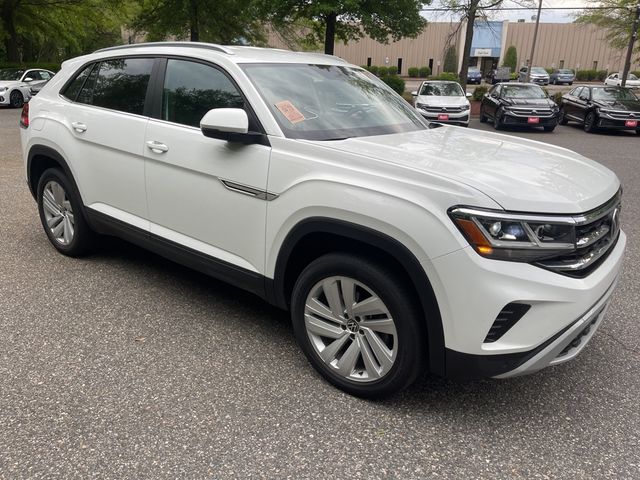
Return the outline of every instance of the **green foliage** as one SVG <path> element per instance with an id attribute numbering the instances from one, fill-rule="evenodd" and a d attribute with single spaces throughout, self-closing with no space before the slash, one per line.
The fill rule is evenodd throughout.
<path id="1" fill-rule="evenodd" d="M 398 73 L 398 68 L 395 66 L 389 66 L 387 69 L 387 73 L 390 75 L 397 75 Z"/>
<path id="2" fill-rule="evenodd" d="M 384 66 L 379 66 L 378 69 L 378 76 L 382 77 L 387 75 L 389 71 L 388 72 L 388 67 Z"/>
<path id="3" fill-rule="evenodd" d="M 382 77 L 381 76 L 382 81 L 391 87 L 396 92 L 401 95 L 405 92 L 405 81 L 397 75 L 387 75 Z"/>
<path id="4" fill-rule="evenodd" d="M 432 72 L 431 73 L 431 69 L 427 66 L 420 67 L 419 74 L 420 78 L 426 78 L 430 76 Z"/>
<path id="5" fill-rule="evenodd" d="M 562 102 L 563 92 L 559 91 L 558 91 L 553 94 L 552 98 L 555 103 L 560 106 Z"/>
<path id="6" fill-rule="evenodd" d="M 502 66 L 511 68 L 511 72 L 516 72 L 518 64 L 517 57 L 517 50 L 515 46 L 512 45 L 507 48 Z"/>
<path id="7" fill-rule="evenodd" d="M 576 71 L 576 80 L 581 81 L 596 81 L 594 80 L 603 81 L 607 76 L 608 72 L 605 70 L 594 70 L 580 70 Z"/>
<path id="8" fill-rule="evenodd" d="M 630 73 L 636 76 L 636 77 L 640 78 L 640 70 L 636 70 L 638 71 L 631 71 Z"/>
<path id="9" fill-rule="evenodd" d="M 632 25 L 635 14 L 635 7 L 638 0 L 600 0 L 597 5 L 604 9 L 594 10 L 585 10 L 576 18 L 576 23 L 595 25 L 606 31 L 605 38 L 612 47 L 626 50 L 629 40 Z M 635 47 L 635 52 L 640 54 L 640 42 L 636 42 Z"/>
<path id="10" fill-rule="evenodd" d="M 38 62 L 7 62 L 9 63 L 2 62 L 0 65 L 0 69 L 11 68 L 21 69 L 24 70 L 34 68 L 40 68 L 48 70 L 55 72 L 54 73 L 59 71 L 61 66 L 60 63 Z"/>
<path id="11" fill-rule="evenodd" d="M 414 78 L 418 78 L 420 74 L 420 69 L 417 67 L 411 67 L 408 69 L 408 73 L 409 77 Z"/>
<path id="12" fill-rule="evenodd" d="M 546 68 L 545 66 L 545 71 L 550 75 L 552 72 L 553 74 L 554 68 Z"/>
<path id="13" fill-rule="evenodd" d="M 443 69 L 446 72 L 455 72 L 458 68 L 457 51 L 456 46 L 452 45 L 447 48 L 444 56 Z"/>
<path id="14" fill-rule="evenodd" d="M 458 74 L 450 72 L 444 72 L 439 75 L 430 78 L 433 80 L 454 81 L 459 82 L 459 78 Z"/>
<path id="15" fill-rule="evenodd" d="M 379 71 L 379 67 L 374 65 L 373 65 L 368 68 L 369 72 L 370 72 L 375 75 L 378 75 Z"/>
<path id="16" fill-rule="evenodd" d="M 484 96 L 488 91 L 488 87 L 486 86 L 479 86 L 474 89 L 472 96 L 472 99 L 476 101 L 481 101 Z"/>
<path id="17" fill-rule="evenodd" d="M 218 0 L 214 1 L 198 0 L 141 0 L 139 9 L 130 25 L 137 31 L 146 32 L 148 40 L 163 40 L 171 36 L 184 39 L 188 38 L 194 41 L 202 41 L 227 44 L 249 43 L 254 44 L 264 44 L 266 38 L 263 21 L 267 15 L 265 8 L 266 3 L 261 0 L 250 0 L 239 2 L 232 0 Z"/>
<path id="18" fill-rule="evenodd" d="M 265 13 L 270 24 L 279 31 L 301 20 L 308 21 L 308 35 L 320 42 L 324 42 L 328 23 L 335 25 L 335 38 L 344 42 L 360 39 L 367 35 L 377 41 L 386 44 L 391 40 L 396 41 L 405 37 L 414 38 L 421 33 L 427 23 L 420 13 L 421 8 L 431 1 L 413 0 L 369 0 L 365 1 L 347 0 L 309 0 L 305 1 L 295 0 L 256 0 L 261 6 L 260 10 Z M 229 11 L 225 11 L 221 18 L 225 21 Z M 334 37 L 328 41 L 333 45 Z M 291 35 L 296 34 L 290 30 Z"/>

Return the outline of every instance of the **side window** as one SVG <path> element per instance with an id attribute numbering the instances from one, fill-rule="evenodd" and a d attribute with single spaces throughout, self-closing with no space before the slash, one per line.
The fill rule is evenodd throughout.
<path id="1" fill-rule="evenodd" d="M 501 96 L 502 86 L 503 85 L 497 85 L 495 89 L 495 97 L 498 98 Z"/>
<path id="2" fill-rule="evenodd" d="M 42 80 L 48 80 L 53 77 L 52 76 L 48 71 L 44 71 L 40 70 L 39 73 Z"/>
<path id="3" fill-rule="evenodd" d="M 207 111 L 216 108 L 244 108 L 244 99 L 230 80 L 222 71 L 207 65 L 189 61 L 168 59 L 162 101 L 162 119 L 168 121 L 185 125 L 199 127 L 200 121 Z"/>
<path id="4" fill-rule="evenodd" d="M 82 87 L 80 91 L 77 96 L 77 103 L 92 104 L 93 102 L 93 94 L 96 81 L 100 65 L 99 63 L 96 63 L 91 70 Z"/>
<path id="5" fill-rule="evenodd" d="M 72 101 L 75 101 L 78 94 L 82 88 L 94 65 L 93 63 L 82 70 L 68 85 L 65 90 L 61 92 L 63 96 Z"/>
<path id="6" fill-rule="evenodd" d="M 154 60 L 147 58 L 128 58 L 124 59 L 116 59 L 103 61 L 100 65 L 99 71 L 93 92 L 92 104 L 98 106 L 119 111 L 141 115 L 143 112 L 147 89 Z"/>
<path id="7" fill-rule="evenodd" d="M 24 78 L 30 78 L 35 81 L 43 80 L 42 79 L 42 77 L 40 75 L 39 71 L 35 70 L 31 70 L 26 73 Z"/>

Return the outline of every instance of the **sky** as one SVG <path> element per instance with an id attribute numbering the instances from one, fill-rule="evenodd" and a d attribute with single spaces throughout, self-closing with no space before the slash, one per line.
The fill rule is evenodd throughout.
<path id="1" fill-rule="evenodd" d="M 556 23 L 565 23 L 572 22 L 575 14 L 580 10 L 549 10 L 545 11 L 544 7 L 575 7 L 580 8 L 589 4 L 593 5 L 596 2 L 581 0 L 543 0 L 543 8 L 541 15 L 541 22 Z M 523 3 L 528 3 L 533 5 L 531 9 L 515 11 L 500 11 L 492 14 L 492 20 L 505 20 L 516 21 L 523 18 L 527 22 L 534 21 L 538 4 L 538 0 L 530 0 L 526 2 L 521 1 L 517 2 L 510 0 L 506 0 L 503 7 L 520 8 Z M 453 17 L 445 12 L 425 12 L 426 18 L 432 21 L 442 21 L 457 20 L 457 17 Z M 433 0 L 431 7 L 436 8 L 440 5 L 438 0 Z"/>

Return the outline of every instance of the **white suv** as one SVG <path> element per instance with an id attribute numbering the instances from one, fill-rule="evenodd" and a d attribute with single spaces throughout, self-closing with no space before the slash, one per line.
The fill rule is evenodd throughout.
<path id="1" fill-rule="evenodd" d="M 21 131 L 27 182 L 37 202 L 44 230 L 57 251 L 76 257 L 91 248 L 94 233 L 117 235 L 167 257 L 248 290 L 291 313 L 296 338 L 312 365 L 334 385 L 360 396 L 385 396 L 410 384 L 423 371 L 456 378 L 507 377 L 530 372 L 571 359 L 583 348 L 602 320 L 621 267 L 627 237 L 619 228 L 621 186 L 615 174 L 600 165 L 566 149 L 492 133 L 429 124 L 406 102 L 370 73 L 331 56 L 275 50 L 190 43 L 162 43 L 115 47 L 65 62 L 60 71 L 23 110 Z"/>

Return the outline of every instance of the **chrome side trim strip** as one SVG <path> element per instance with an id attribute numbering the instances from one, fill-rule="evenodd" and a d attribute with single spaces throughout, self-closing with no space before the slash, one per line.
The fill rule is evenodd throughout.
<path id="1" fill-rule="evenodd" d="M 219 178 L 220 182 L 229 190 L 238 193 L 250 196 L 259 199 L 267 201 L 271 201 L 277 198 L 279 194 L 272 193 L 265 190 L 261 190 L 253 187 L 228 180 Z"/>

